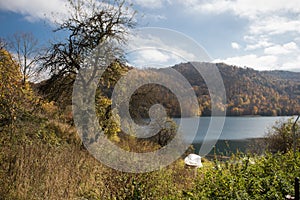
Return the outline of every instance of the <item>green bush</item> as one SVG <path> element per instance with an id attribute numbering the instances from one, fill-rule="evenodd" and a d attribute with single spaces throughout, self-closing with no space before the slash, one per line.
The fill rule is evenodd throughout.
<path id="1" fill-rule="evenodd" d="M 294 193 L 293 189 L 294 177 L 300 176 L 300 154 L 298 153 L 295 159 L 292 152 L 288 152 L 285 154 L 280 154 L 280 153 L 273 155 L 269 153 L 261 157 L 255 156 L 233 156 L 229 161 L 222 163 L 215 162 L 214 167 L 206 170 L 202 172 L 203 169 L 199 169 L 200 174 L 197 178 L 194 189 L 185 194 L 191 199 L 269 199 L 284 199 L 285 195 Z"/>
<path id="2" fill-rule="evenodd" d="M 267 134 L 266 141 L 266 145 L 269 151 L 274 152 L 280 152 L 285 153 L 290 150 L 293 149 L 293 145 L 294 139 L 293 132 L 292 128 L 295 120 L 294 118 L 290 118 L 289 120 L 285 121 L 279 121 L 271 128 Z M 297 145 L 298 150 L 300 146 L 300 138 L 298 138 Z M 295 124 L 295 131 L 299 130 L 299 128 L 298 124 Z"/>

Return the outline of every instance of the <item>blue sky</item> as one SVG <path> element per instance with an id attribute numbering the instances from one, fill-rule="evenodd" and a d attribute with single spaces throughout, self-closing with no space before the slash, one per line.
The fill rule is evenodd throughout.
<path id="1" fill-rule="evenodd" d="M 275 69 L 300 71 L 300 0 L 211 0 L 187 0 L 183 1 L 177 0 L 131 0 L 127 3 L 133 3 L 134 7 L 138 12 L 136 18 L 138 21 L 138 27 L 157 27 L 166 28 L 180 32 L 191 38 L 204 48 L 211 58 L 213 62 L 223 62 L 234 65 L 251 67 L 260 70 L 271 70 Z M 53 0 L 49 1 L 39 0 L 0 0 L 0 37 L 6 37 L 18 31 L 32 32 L 41 42 L 46 43 L 55 36 L 51 31 L 54 27 L 53 22 L 64 18 L 67 14 L 65 0 Z"/>

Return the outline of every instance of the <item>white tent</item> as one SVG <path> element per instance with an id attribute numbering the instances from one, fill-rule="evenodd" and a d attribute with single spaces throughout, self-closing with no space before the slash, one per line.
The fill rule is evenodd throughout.
<path id="1" fill-rule="evenodd" d="M 199 155 L 195 154 L 189 154 L 184 160 L 185 164 L 189 166 L 192 166 L 198 168 L 203 166 L 201 162 L 201 157 Z"/>

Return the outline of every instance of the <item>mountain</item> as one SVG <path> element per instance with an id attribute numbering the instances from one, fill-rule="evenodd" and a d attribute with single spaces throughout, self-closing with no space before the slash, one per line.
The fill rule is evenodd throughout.
<path id="1" fill-rule="evenodd" d="M 223 80 L 226 92 L 226 105 L 217 104 L 216 109 L 223 111 L 226 109 L 227 116 L 257 115 L 266 116 L 287 116 L 300 114 L 300 72 L 278 71 L 259 71 L 249 68 L 242 68 L 222 63 L 192 63 L 190 62 L 178 64 L 166 69 L 139 69 L 120 65 L 121 71 L 125 72 L 135 69 L 136 76 L 144 80 L 153 77 L 158 83 L 161 78 L 160 74 L 168 73 L 168 69 L 174 69 L 184 76 L 189 82 L 195 93 L 199 104 L 196 108 L 191 102 L 188 96 L 183 95 L 183 103 L 181 108 L 177 97 L 169 88 L 156 84 L 147 84 L 140 87 L 131 95 L 129 106 L 130 115 L 134 118 L 148 118 L 151 106 L 155 104 L 162 104 L 166 109 L 168 115 L 172 117 L 185 117 L 202 115 L 203 116 L 211 116 L 211 100 L 209 92 L 205 82 L 199 73 L 192 64 L 205 65 L 209 71 L 209 67 L 217 67 Z M 66 77 L 62 80 L 48 80 L 35 85 L 40 94 L 44 95 L 49 94 L 54 94 L 55 96 L 49 96 L 50 100 L 56 100 L 63 108 L 72 103 L 72 84 L 59 84 L 62 83 L 71 83 L 74 81 L 72 77 Z M 110 77 L 108 81 L 103 81 L 99 86 L 105 96 L 111 98 L 114 91 L 115 84 L 120 79 L 121 75 L 115 74 L 113 69 L 109 69 L 104 77 Z M 180 88 L 180 81 L 167 80 L 176 88 Z M 54 82 L 63 86 L 56 86 L 48 87 L 48 82 Z M 128 84 L 123 87 L 121 91 L 128 92 Z M 127 107 L 121 104 L 125 102 L 120 102 L 120 107 Z M 182 114 L 181 110 L 188 111 Z M 131 81 L 137 81 L 134 77 Z M 106 82 L 111 84 L 102 84 Z"/>
<path id="2" fill-rule="evenodd" d="M 217 67 L 223 79 L 226 92 L 227 100 L 226 104 L 227 110 L 227 115 L 232 116 L 251 115 L 274 116 L 295 115 L 300 113 L 300 73 L 284 71 L 259 71 L 249 68 L 242 68 L 221 63 L 197 63 L 197 65 L 204 65 L 213 67 Z M 131 102 L 131 112 L 135 117 L 137 110 L 145 112 L 138 114 L 147 118 L 147 111 L 154 103 L 160 103 L 165 106 L 168 114 L 172 116 L 180 116 L 179 102 L 173 99 L 177 97 L 168 89 L 158 85 L 150 84 L 151 85 L 141 87 L 135 92 L 134 97 Z M 202 77 L 194 67 L 191 62 L 174 65 L 176 66 L 171 67 L 179 72 L 189 81 L 193 88 L 197 97 L 199 104 L 199 111 L 195 111 L 196 115 L 210 116 L 211 112 L 211 101 L 208 89 Z M 154 71 L 163 72 L 163 69 L 153 69 Z M 217 109 L 224 109 L 224 105 L 220 105 Z"/>

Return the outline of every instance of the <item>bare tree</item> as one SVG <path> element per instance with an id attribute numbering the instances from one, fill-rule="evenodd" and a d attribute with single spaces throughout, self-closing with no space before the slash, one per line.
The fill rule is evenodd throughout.
<path id="1" fill-rule="evenodd" d="M 43 88 L 41 88 L 44 94 L 48 94 L 50 99 L 57 99 L 66 91 L 71 91 L 71 88 L 74 82 L 74 77 L 83 66 L 84 60 L 99 44 L 106 41 L 113 40 L 120 44 L 124 44 L 126 40 L 126 36 L 130 29 L 134 27 L 135 24 L 134 19 L 135 12 L 125 4 L 124 0 L 104 0 L 100 1 L 96 0 L 68 0 L 70 6 L 69 9 L 69 17 L 58 24 L 58 28 L 53 31 L 62 33 L 67 35 L 64 39 L 57 42 L 53 42 L 49 48 L 46 54 L 42 59 L 42 70 L 46 70 L 50 73 L 51 77 Z M 116 52 L 112 50 L 112 55 Z M 121 54 L 118 58 L 122 58 Z"/>
<path id="2" fill-rule="evenodd" d="M 7 42 L 2 38 L 0 38 L 0 50 L 3 49 L 5 49 L 7 46 Z"/>
<path id="3" fill-rule="evenodd" d="M 77 74 L 78 71 L 82 66 L 83 61 L 91 50 L 97 47 L 102 42 L 110 39 L 114 39 L 121 43 L 125 41 L 125 36 L 128 32 L 128 30 L 134 26 L 133 17 L 134 13 L 130 13 L 126 7 L 124 1 L 115 0 L 111 1 L 104 1 L 100 2 L 96 0 L 69 0 L 70 6 L 70 17 L 58 25 L 60 26 L 54 32 L 65 32 L 69 34 L 64 41 L 53 43 L 49 49 L 47 54 L 44 58 L 43 69 L 47 69 L 50 70 L 51 74 L 57 76 L 63 76 L 67 74 Z"/>
<path id="4" fill-rule="evenodd" d="M 33 77 L 33 76 L 37 70 L 36 65 L 39 59 L 39 45 L 38 40 L 34 37 L 32 33 L 18 32 L 8 39 L 8 46 L 12 53 L 16 54 L 15 55 L 16 60 L 20 66 L 22 75 L 22 81 L 24 85 L 28 79 L 29 78 Z"/>

